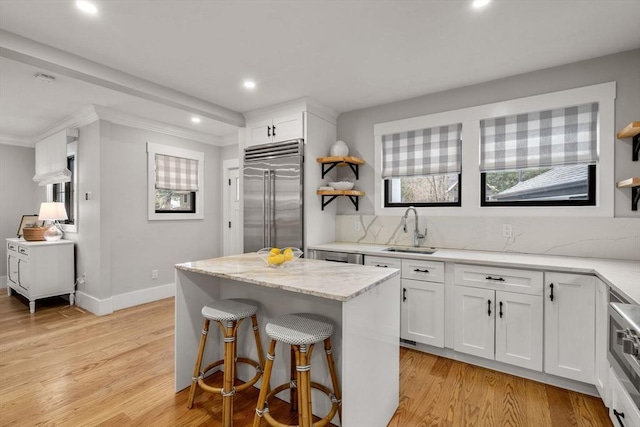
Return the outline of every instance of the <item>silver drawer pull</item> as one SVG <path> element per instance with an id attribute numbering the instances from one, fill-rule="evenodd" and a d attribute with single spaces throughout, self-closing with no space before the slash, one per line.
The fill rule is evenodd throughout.
<path id="1" fill-rule="evenodd" d="M 26 254 L 27 252 L 27 250 L 23 248 L 19 248 L 19 253 Z"/>
<path id="2" fill-rule="evenodd" d="M 504 282 L 505 280 L 505 279 L 501 277 L 495 278 L 491 276 L 488 276 L 484 279 L 488 280 L 499 281 Z"/>
<path id="3" fill-rule="evenodd" d="M 429 270 L 427 269 L 416 269 L 418 268 L 414 269 L 414 272 L 423 273 L 429 273 Z"/>

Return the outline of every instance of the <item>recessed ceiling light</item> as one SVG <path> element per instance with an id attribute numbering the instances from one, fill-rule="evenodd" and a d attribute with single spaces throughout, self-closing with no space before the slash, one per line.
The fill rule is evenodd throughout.
<path id="1" fill-rule="evenodd" d="M 252 89 L 256 87 L 256 83 L 254 81 L 250 80 L 245 80 L 243 84 L 245 88 L 250 89 Z"/>
<path id="2" fill-rule="evenodd" d="M 201 121 L 202 120 L 198 117 L 192 117 L 191 120 L 193 123 L 200 123 Z"/>
<path id="3" fill-rule="evenodd" d="M 478 9 L 483 7 L 487 5 L 492 1 L 490 0 L 473 0 L 472 5 L 475 9 Z"/>
<path id="4" fill-rule="evenodd" d="M 82 11 L 88 14 L 92 14 L 93 15 L 97 14 L 98 9 L 97 8 L 94 4 L 88 1 L 81 0 L 77 0 L 76 2 L 76 6 Z"/>

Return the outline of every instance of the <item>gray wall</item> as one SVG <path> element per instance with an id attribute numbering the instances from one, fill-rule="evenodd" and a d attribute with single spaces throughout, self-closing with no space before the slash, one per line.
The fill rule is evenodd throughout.
<path id="1" fill-rule="evenodd" d="M 373 127 L 375 123 L 385 122 L 540 94 L 612 81 L 617 81 L 617 91 L 615 129 L 619 130 L 632 121 L 640 119 L 640 49 L 515 76 L 485 83 L 450 90 L 341 114 L 337 122 L 338 139 L 344 140 L 350 147 L 353 153 L 365 159 L 367 163 L 361 170 L 361 176 L 358 185 L 367 195 L 361 199 L 360 214 L 373 214 L 374 175 L 372 167 L 374 160 L 374 142 Z M 610 140 L 602 142 L 602 148 L 615 150 L 615 181 L 640 175 L 640 163 L 631 161 L 631 144 L 629 140 L 618 141 L 613 134 Z M 615 217 L 638 217 L 640 213 L 631 211 L 631 190 L 618 188 L 615 192 Z M 353 207 L 344 201 L 340 201 L 338 213 L 355 213 Z M 428 69 L 424 76 L 428 79 Z"/>
<path id="2" fill-rule="evenodd" d="M 32 180 L 35 173 L 35 149 L 31 148 L 0 144 L 0 234 L 2 238 L 2 247 L 0 254 L 2 261 L 0 265 L 0 277 L 7 275 L 5 238 L 15 237 L 23 214 L 38 214 L 41 201 L 45 201 L 46 191 Z"/>

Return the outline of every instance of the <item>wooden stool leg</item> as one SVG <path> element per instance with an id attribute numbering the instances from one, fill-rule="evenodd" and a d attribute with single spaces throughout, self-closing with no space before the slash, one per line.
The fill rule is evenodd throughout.
<path id="1" fill-rule="evenodd" d="M 275 357 L 276 340 L 271 340 L 265 365 L 258 401 L 256 408 L 256 413 L 254 416 L 253 427 L 259 427 L 263 411 L 265 410 L 265 405 L 266 397 L 270 388 L 270 378 Z"/>
<path id="2" fill-rule="evenodd" d="M 291 345 L 290 352 L 290 382 L 295 381 L 297 385 L 299 382 L 299 378 L 296 366 L 298 362 L 295 348 Z M 289 392 L 290 396 L 290 412 L 298 412 L 298 390 L 291 387 Z"/>
<path id="3" fill-rule="evenodd" d="M 331 345 L 330 338 L 324 339 L 324 347 L 331 378 L 333 387 L 333 393 L 338 403 L 338 413 L 340 422 L 342 425 L 341 412 L 341 395 L 340 386 L 337 375 L 334 359 L 332 353 L 332 349 Z"/>
<path id="4" fill-rule="evenodd" d="M 236 338 L 235 336 L 236 326 L 234 321 L 227 321 L 225 330 L 224 345 L 225 352 L 224 361 L 224 366 L 223 387 L 221 392 L 223 401 L 223 406 L 222 410 L 223 422 L 224 427 L 233 427 L 233 405 L 235 390 L 234 384 L 235 376 L 235 344 Z"/>
<path id="5" fill-rule="evenodd" d="M 207 335 L 209 329 L 210 319 L 204 319 L 203 324 L 202 330 L 202 334 L 200 340 L 199 347 L 195 364 L 193 377 L 188 399 L 188 408 L 191 409 L 193 405 L 195 394 L 197 387 L 199 374 L 200 372 L 203 355 L 206 343 Z"/>
<path id="6" fill-rule="evenodd" d="M 265 359 L 261 340 L 259 327 L 257 319 L 257 315 L 253 314 L 255 315 L 251 316 L 252 323 L 258 356 L 261 369 L 264 371 L 265 365 Z"/>
<path id="7" fill-rule="evenodd" d="M 312 427 L 313 421 L 312 417 L 311 398 L 310 364 L 311 354 L 313 348 L 313 344 L 307 347 L 306 345 L 296 346 L 296 369 L 298 373 L 299 419 L 299 427 Z"/>

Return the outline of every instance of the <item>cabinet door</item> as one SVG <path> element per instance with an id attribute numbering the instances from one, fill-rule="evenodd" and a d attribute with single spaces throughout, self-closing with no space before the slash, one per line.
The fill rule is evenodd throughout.
<path id="1" fill-rule="evenodd" d="M 545 273 L 545 323 L 545 360 L 544 364 L 545 372 L 563 377 L 594 384 L 595 358 L 595 277 L 560 273 Z"/>
<path id="2" fill-rule="evenodd" d="M 454 350 L 490 359 L 494 359 L 494 318 L 495 314 L 494 291 L 485 289 L 462 286 L 454 286 Z"/>
<path id="3" fill-rule="evenodd" d="M 18 272 L 18 267 L 19 259 L 14 255 L 9 254 L 7 260 L 7 269 L 8 267 L 7 276 L 8 280 L 13 285 L 17 286 L 19 281 Z"/>
<path id="4" fill-rule="evenodd" d="M 444 347 L 444 284 L 402 279 L 402 288 L 401 325 L 401 338 L 442 348 Z"/>
<path id="5" fill-rule="evenodd" d="M 247 124 L 247 141 L 246 145 L 249 146 L 257 145 L 272 142 L 271 131 L 272 124 L 272 120 L 268 119 Z"/>
<path id="6" fill-rule="evenodd" d="M 500 291 L 496 291 L 496 313 L 495 360 L 538 371 L 542 371 L 543 353 L 542 349 L 543 339 L 542 333 L 543 329 L 543 305 L 541 296 L 537 296 Z"/>
<path id="7" fill-rule="evenodd" d="M 595 318 L 595 385 L 606 407 L 610 407 L 610 396 L 608 384 L 609 364 L 607 357 L 608 349 L 608 340 L 607 336 L 608 330 L 608 318 L 609 290 L 608 286 L 600 280 L 596 278 L 596 295 Z"/>
<path id="8" fill-rule="evenodd" d="M 301 112 L 290 115 L 273 118 L 271 133 L 273 142 L 279 142 L 294 139 L 303 138 L 303 115 Z"/>
<path id="9" fill-rule="evenodd" d="M 30 276 L 29 265 L 28 261 L 22 259 L 18 259 L 18 285 L 22 288 L 28 291 L 30 287 Z"/>

